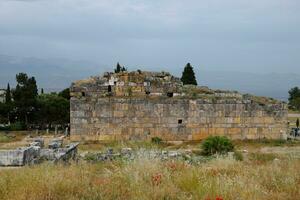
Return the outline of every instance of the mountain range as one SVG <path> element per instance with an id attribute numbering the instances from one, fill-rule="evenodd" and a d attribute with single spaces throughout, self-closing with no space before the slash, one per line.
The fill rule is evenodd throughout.
<path id="1" fill-rule="evenodd" d="M 15 75 L 20 72 L 24 72 L 36 78 L 39 88 L 44 88 L 45 91 L 59 91 L 70 86 L 73 81 L 100 74 L 106 71 L 112 71 L 115 66 L 109 66 L 102 63 L 95 63 L 95 62 L 79 60 L 79 61 L 58 58 L 52 59 L 44 59 L 31 57 L 23 58 L 15 56 L 0 55 L 0 88 L 6 88 L 8 81 L 13 88 L 15 85 Z M 203 85 L 215 89 L 236 90 L 242 93 L 249 93 L 260 96 L 267 96 L 286 101 L 288 97 L 288 91 L 291 87 L 300 86 L 300 74 L 276 73 L 244 72 L 219 70 L 214 71 L 200 68 L 194 68 L 199 85 Z M 176 76 L 180 76 L 183 68 L 172 68 L 172 69 L 156 67 L 128 67 L 129 70 L 135 70 L 139 69 L 149 71 L 149 69 L 157 71 L 168 71 Z"/>

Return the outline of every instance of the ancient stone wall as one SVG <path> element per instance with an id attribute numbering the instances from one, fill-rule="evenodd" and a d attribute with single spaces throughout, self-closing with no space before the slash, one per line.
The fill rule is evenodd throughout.
<path id="1" fill-rule="evenodd" d="M 250 100 L 230 99 L 221 99 L 219 100 L 211 99 L 172 97 L 164 97 L 166 96 L 151 98 L 150 96 L 146 97 L 103 97 L 95 96 L 91 93 L 80 97 L 75 95 L 71 99 L 71 138 L 79 140 L 83 139 L 92 140 L 117 140 L 121 139 L 132 140 L 143 140 L 158 137 L 168 140 L 200 140 L 210 135 L 224 135 L 234 139 L 279 138 L 287 132 L 287 107 L 285 103 L 261 104 Z"/>

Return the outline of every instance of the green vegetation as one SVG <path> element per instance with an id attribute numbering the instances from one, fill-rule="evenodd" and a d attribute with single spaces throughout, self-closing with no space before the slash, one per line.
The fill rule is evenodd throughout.
<path id="1" fill-rule="evenodd" d="M 238 151 L 236 151 L 235 150 L 234 155 L 235 160 L 239 161 L 243 161 L 244 159 L 244 157 L 242 153 Z"/>
<path id="2" fill-rule="evenodd" d="M 162 139 L 158 137 L 153 137 L 152 139 L 151 137 L 151 142 L 155 144 L 161 144 L 162 143 Z"/>
<path id="3" fill-rule="evenodd" d="M 277 158 L 277 155 L 270 153 L 251 153 L 249 156 L 249 160 L 254 161 L 258 164 L 260 164 L 272 161 Z"/>
<path id="4" fill-rule="evenodd" d="M 38 94 L 38 91 L 35 78 L 33 77 L 29 77 L 24 73 L 20 73 L 16 75 L 17 86 L 13 92 L 13 95 L 15 111 L 16 118 L 20 121 L 24 122 L 27 125 L 31 120 L 33 116 L 35 110 L 36 104 L 36 98 Z"/>
<path id="5" fill-rule="evenodd" d="M 222 136 L 211 136 L 209 137 L 203 141 L 202 146 L 202 153 L 205 155 L 224 154 L 228 154 L 227 153 L 234 150 L 234 146 L 232 142 L 227 138 Z"/>
<path id="6" fill-rule="evenodd" d="M 197 83 L 194 71 L 193 72 L 193 68 L 190 63 L 186 63 L 188 64 L 186 65 L 183 72 L 182 73 L 181 81 L 182 81 L 184 85 L 190 84 L 193 85 L 197 85 Z"/>
<path id="7" fill-rule="evenodd" d="M 6 143 L 11 141 L 11 138 L 6 135 L 2 134 L 0 134 L 0 143 Z"/>
<path id="8" fill-rule="evenodd" d="M 127 69 L 123 66 L 120 65 L 119 62 L 118 62 L 115 69 L 114 68 L 115 73 L 117 73 L 127 71 Z"/>
<path id="9" fill-rule="evenodd" d="M 69 88 L 64 90 L 59 93 L 44 94 L 43 89 L 40 95 L 38 95 L 37 85 L 34 77 L 29 77 L 24 73 L 20 73 L 16 75 L 17 85 L 15 89 L 11 91 L 9 83 L 6 92 L 6 99 L 5 103 L 0 103 L 0 123 L 7 124 L 11 123 L 9 126 L 5 126 L 0 129 L 5 130 L 23 130 L 31 126 L 48 127 L 52 124 L 58 124 L 63 125 L 69 123 L 69 107 L 70 93 Z"/>
<path id="10" fill-rule="evenodd" d="M 295 110 L 300 111 L 300 89 L 298 87 L 294 87 L 289 90 L 289 107 L 291 110 Z"/>
<path id="11" fill-rule="evenodd" d="M 11 92 L 9 83 L 8 83 L 6 91 L 6 95 L 5 100 L 6 104 L 10 104 L 12 100 L 11 97 Z"/>
<path id="12" fill-rule="evenodd" d="M 69 104 L 69 100 L 61 96 L 54 93 L 55 94 L 46 94 L 40 95 L 37 99 L 37 111 L 35 116 L 36 118 L 37 123 L 42 124 L 40 125 L 53 124 L 61 124 L 68 123 L 69 121 L 69 115 L 70 111 Z"/>
<path id="13" fill-rule="evenodd" d="M 68 100 L 70 100 L 70 90 L 71 89 L 67 88 L 58 93 L 58 96 Z"/>
<path id="14" fill-rule="evenodd" d="M 75 163 L 68 165 L 58 165 L 46 164 L 35 166 L 0 171 L 0 195 L 1 199 L 12 199 L 16 200 L 35 199 L 53 199 L 51 200 L 70 199 L 111 199 L 115 200 L 122 199 L 167 199 L 171 200 L 184 199 L 198 200 L 211 199 L 247 199 L 298 199 L 300 195 L 299 185 L 300 175 L 299 171 L 300 165 L 300 159 L 285 159 L 284 162 L 271 162 L 273 155 L 266 159 L 256 153 L 251 159 L 251 161 L 236 161 L 232 159 L 220 157 L 209 161 L 200 165 L 189 165 L 182 161 L 162 161 L 158 159 L 153 159 L 143 158 L 129 162 L 124 162 L 116 161 L 92 164 L 83 162 Z"/>

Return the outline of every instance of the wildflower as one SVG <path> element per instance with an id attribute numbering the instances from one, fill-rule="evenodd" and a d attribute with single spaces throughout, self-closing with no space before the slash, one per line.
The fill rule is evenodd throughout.
<path id="1" fill-rule="evenodd" d="M 162 174 L 159 173 L 152 176 L 152 184 L 156 186 L 160 185 L 162 181 Z"/>

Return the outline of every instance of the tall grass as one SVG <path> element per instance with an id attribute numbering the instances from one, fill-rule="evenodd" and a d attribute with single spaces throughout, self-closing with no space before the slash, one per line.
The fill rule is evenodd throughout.
<path id="1" fill-rule="evenodd" d="M 27 199 L 34 200 L 83 199 L 146 199 L 195 199 L 200 200 L 219 196 L 225 199 L 247 199 L 251 200 L 272 199 L 299 199 L 300 195 L 299 185 L 300 187 L 300 160 L 286 158 L 283 162 L 273 161 L 267 161 L 262 164 L 257 165 L 255 161 L 251 160 L 239 162 L 229 158 L 218 158 L 200 166 L 188 165 L 183 162 L 175 161 L 162 161 L 153 159 L 140 158 L 131 162 L 122 162 L 118 161 L 105 163 L 93 164 L 82 163 L 67 165 L 45 165 L 8 170 L 0 170 L 0 199 L 23 200 Z"/>

